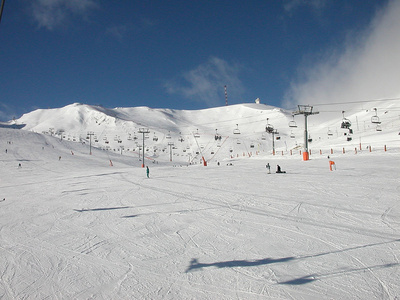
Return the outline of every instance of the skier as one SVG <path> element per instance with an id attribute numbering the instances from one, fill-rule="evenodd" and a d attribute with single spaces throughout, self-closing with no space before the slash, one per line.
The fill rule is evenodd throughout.
<path id="1" fill-rule="evenodd" d="M 150 167 L 146 166 L 146 170 L 147 178 L 149 178 L 149 168 Z"/>
<path id="2" fill-rule="evenodd" d="M 268 174 L 270 174 L 270 165 L 271 164 L 267 163 L 266 167 L 268 170 Z"/>

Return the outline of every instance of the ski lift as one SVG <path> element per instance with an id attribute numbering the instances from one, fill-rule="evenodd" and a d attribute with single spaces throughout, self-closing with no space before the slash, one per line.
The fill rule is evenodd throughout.
<path id="1" fill-rule="evenodd" d="M 310 144 L 312 141 L 312 139 L 310 135 L 309 134 L 308 141 Z"/>
<path id="2" fill-rule="evenodd" d="M 294 115 L 292 115 L 293 119 L 293 120 L 289 122 L 289 127 L 293 128 L 297 128 L 297 125 L 295 121 L 294 120 Z"/>
<path id="3" fill-rule="evenodd" d="M 200 133 L 199 135 L 198 130 L 197 128 L 196 133 L 194 133 L 194 137 L 196 138 L 200 138 Z"/>
<path id="4" fill-rule="evenodd" d="M 230 148 L 229 151 L 230 152 L 232 153 L 233 152 L 233 148 Z"/>
<path id="5" fill-rule="evenodd" d="M 127 140 L 131 141 L 132 139 L 131 133 L 130 135 L 129 133 Z"/>
<path id="6" fill-rule="evenodd" d="M 328 128 L 327 136 L 328 135 L 329 136 L 333 136 L 333 135 L 332 131 Z"/>
<path id="7" fill-rule="evenodd" d="M 214 131 L 216 131 L 215 138 L 216 142 L 217 140 L 221 140 L 221 138 L 222 138 L 220 134 L 217 133 L 217 129 Z"/>
<path id="8" fill-rule="evenodd" d="M 138 138 L 134 132 L 134 134 L 133 139 L 135 140 L 139 139 Z"/>
<path id="9" fill-rule="evenodd" d="M 267 118 L 266 132 L 271 133 L 274 131 L 274 127 L 270 124 L 268 122 L 269 118 Z"/>
<path id="10" fill-rule="evenodd" d="M 295 136 L 293 132 L 294 131 L 291 131 L 290 138 L 295 138 Z"/>
<path id="11" fill-rule="evenodd" d="M 380 124 L 377 124 L 376 129 L 376 131 L 382 131 L 382 128 Z"/>
<path id="12" fill-rule="evenodd" d="M 233 130 L 233 134 L 240 134 L 240 131 L 238 127 L 238 124 L 236 124 L 237 126 L 237 128 Z"/>
<path id="13" fill-rule="evenodd" d="M 351 124 L 350 120 L 344 117 L 344 115 L 345 111 L 342 111 L 343 117 L 341 125 L 341 128 L 348 129 L 350 128 Z"/>
<path id="14" fill-rule="evenodd" d="M 265 133 L 263 133 L 261 139 L 262 140 L 266 140 L 266 136 Z"/>
<path id="15" fill-rule="evenodd" d="M 170 131 L 167 135 L 166 133 L 166 139 L 171 139 L 171 136 Z"/>
<path id="16" fill-rule="evenodd" d="M 371 123 L 375 124 L 379 124 L 381 123 L 379 117 L 377 115 L 377 110 L 376 108 L 372 109 L 375 111 L 375 116 L 371 117 Z"/>
<path id="17" fill-rule="evenodd" d="M 153 141 L 158 141 L 158 138 L 156 134 L 155 133 L 154 131 Z"/>
<path id="18" fill-rule="evenodd" d="M 236 141 L 237 144 L 241 144 L 241 142 L 238 138 Z"/>
<path id="19" fill-rule="evenodd" d="M 250 146 L 250 148 L 254 148 L 255 147 L 254 143 L 251 143 Z"/>

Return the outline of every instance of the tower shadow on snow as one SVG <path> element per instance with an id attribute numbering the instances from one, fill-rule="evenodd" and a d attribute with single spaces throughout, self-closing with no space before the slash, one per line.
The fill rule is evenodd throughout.
<path id="1" fill-rule="evenodd" d="M 264 265 L 275 263 L 286 262 L 295 259 L 295 257 L 284 257 L 286 258 L 281 258 L 275 259 L 271 258 L 267 258 L 256 260 L 238 260 L 226 261 L 211 263 L 199 263 L 197 259 L 192 259 L 189 266 L 186 270 L 185 272 L 187 273 L 191 271 L 196 269 L 200 269 L 208 267 L 226 268 L 237 267 L 248 267 Z"/>

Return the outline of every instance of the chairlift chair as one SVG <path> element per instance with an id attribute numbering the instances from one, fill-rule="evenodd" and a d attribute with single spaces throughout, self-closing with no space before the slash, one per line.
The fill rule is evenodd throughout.
<path id="1" fill-rule="evenodd" d="M 293 132 L 294 131 L 291 131 L 290 138 L 295 138 L 295 136 Z"/>
<path id="2" fill-rule="evenodd" d="M 377 110 L 376 108 L 372 109 L 375 111 L 375 116 L 371 117 L 371 123 L 375 124 L 379 124 L 381 123 L 379 117 L 377 115 Z"/>
<path id="3" fill-rule="evenodd" d="M 153 141 L 158 141 L 158 138 L 156 134 L 154 132 Z"/>
<path id="4" fill-rule="evenodd" d="M 342 130 L 343 129 L 349 129 L 351 127 L 351 123 L 349 119 L 345 118 L 344 115 L 345 111 L 342 111 L 343 117 L 341 125 Z"/>
<path id="5" fill-rule="evenodd" d="M 167 135 L 166 133 L 166 139 L 171 139 L 171 136 L 170 131 Z"/>
<path id="6" fill-rule="evenodd" d="M 295 121 L 294 120 L 294 115 L 292 116 L 293 118 L 293 120 L 289 122 L 289 127 L 293 128 L 297 128 L 297 125 Z"/>
<path id="7" fill-rule="evenodd" d="M 327 136 L 328 135 L 329 136 L 333 136 L 333 135 L 332 131 L 328 128 Z"/>
<path id="8" fill-rule="evenodd" d="M 263 132 L 261 139 L 262 140 L 266 140 L 266 137 L 264 133 Z"/>
<path id="9" fill-rule="evenodd" d="M 270 124 L 268 122 L 269 118 L 267 118 L 266 132 L 271 133 L 274 131 L 274 127 Z"/>
<path id="10" fill-rule="evenodd" d="M 236 123 L 237 127 L 238 128 L 234 129 L 233 134 L 240 134 L 240 131 L 238 127 L 238 123 L 237 125 Z"/>
<path id="11" fill-rule="evenodd" d="M 185 141 L 184 140 L 183 136 L 182 136 L 180 132 L 180 136 L 178 140 L 181 142 Z"/>
<path id="12" fill-rule="evenodd" d="M 377 124 L 376 131 L 382 131 L 382 128 L 380 124 Z"/>
<path id="13" fill-rule="evenodd" d="M 200 135 L 197 128 L 196 133 L 194 133 L 194 137 L 196 138 L 200 138 Z"/>
<path id="14" fill-rule="evenodd" d="M 215 135 L 215 139 L 216 141 L 221 140 L 221 136 L 222 135 L 218 134 L 217 129 L 214 131 L 216 131 Z"/>

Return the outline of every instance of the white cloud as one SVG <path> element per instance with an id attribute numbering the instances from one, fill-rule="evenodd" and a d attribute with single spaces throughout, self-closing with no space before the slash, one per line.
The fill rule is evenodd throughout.
<path id="1" fill-rule="evenodd" d="M 220 105 L 225 102 L 224 90 L 224 86 L 227 85 L 229 91 L 230 99 L 242 100 L 240 98 L 244 90 L 243 84 L 239 78 L 240 67 L 237 65 L 229 65 L 226 61 L 216 57 L 211 57 L 207 62 L 190 71 L 183 73 L 180 79 L 168 81 L 165 85 L 165 87 L 170 94 L 179 94 L 191 100 L 203 102 L 210 106 Z"/>
<path id="2" fill-rule="evenodd" d="M 53 30 L 58 27 L 64 25 L 73 17 L 78 16 L 85 18 L 89 12 L 93 9 L 97 7 L 96 0 L 33 0 L 31 3 L 31 8 L 30 12 L 35 22 L 38 24 L 39 28 L 45 28 L 49 30 Z"/>
<path id="3" fill-rule="evenodd" d="M 291 107 L 297 104 L 337 103 L 398 97 L 400 93 L 399 73 L 400 69 L 400 17 L 400 1 L 392 0 L 385 8 L 377 14 L 366 31 L 348 42 L 340 53 L 335 53 L 335 49 L 330 49 L 331 55 L 327 53 L 323 61 L 305 66 L 299 72 L 300 76 L 296 81 L 292 82 L 290 90 L 286 94 L 284 106 Z"/>

